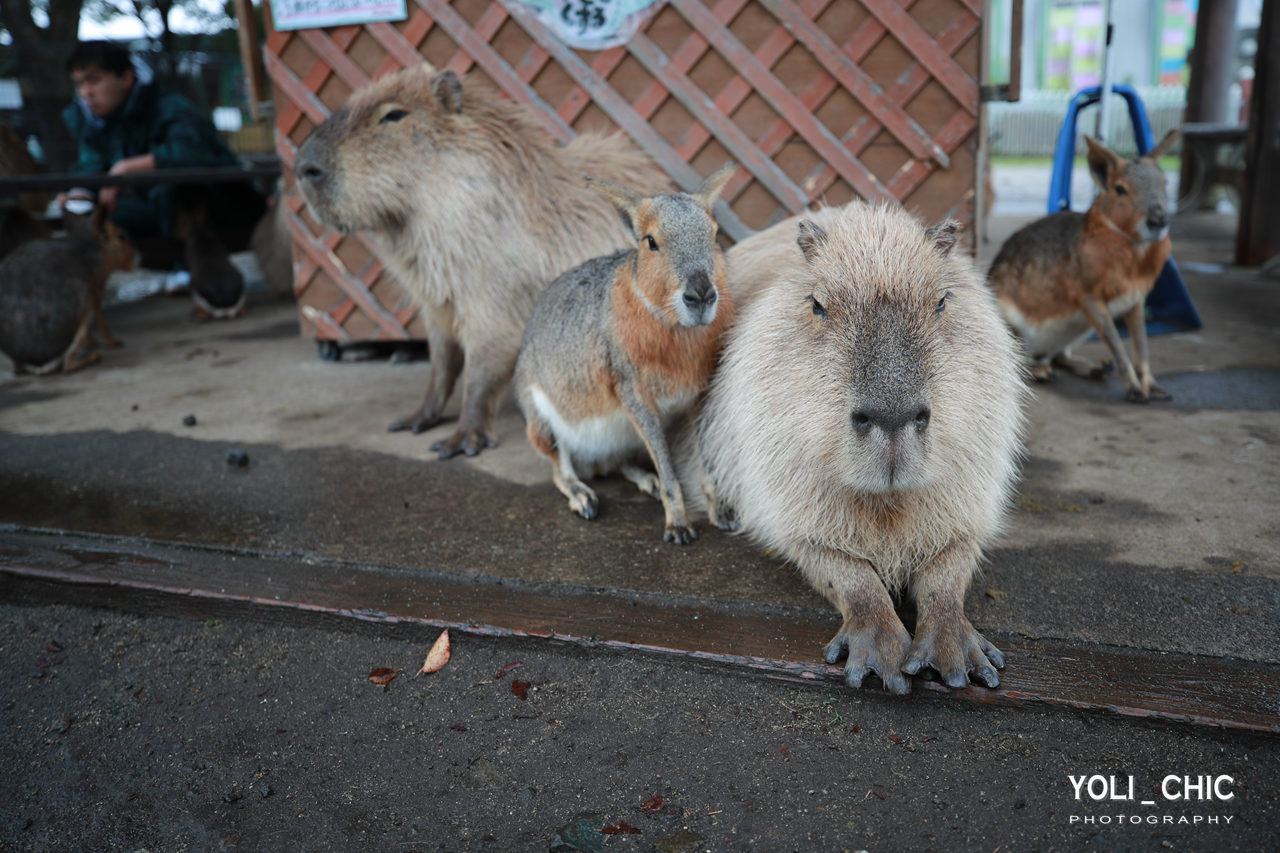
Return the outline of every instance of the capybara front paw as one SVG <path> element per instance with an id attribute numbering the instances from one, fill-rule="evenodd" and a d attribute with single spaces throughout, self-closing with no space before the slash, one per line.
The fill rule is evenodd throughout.
<path id="1" fill-rule="evenodd" d="M 687 524 L 669 524 L 665 527 L 664 534 L 664 541 L 682 545 L 690 545 L 698 538 L 697 534 L 693 527 Z"/>
<path id="2" fill-rule="evenodd" d="M 859 628 L 847 622 L 824 649 L 824 661 L 829 664 L 836 664 L 846 653 L 845 682 L 852 688 L 861 688 L 868 673 L 875 672 L 880 678 L 889 694 L 904 695 L 910 691 L 910 681 L 903 673 L 902 665 L 911 645 L 911 637 L 895 616 L 893 625 L 872 625 Z"/>
<path id="3" fill-rule="evenodd" d="M 438 415 L 431 414 L 424 407 L 404 417 L 397 419 L 388 425 L 388 432 L 411 430 L 415 435 L 423 432 L 439 423 L 441 419 Z"/>
<path id="4" fill-rule="evenodd" d="M 460 429 L 447 439 L 436 442 L 431 445 L 430 449 L 438 452 L 440 459 L 444 460 L 463 453 L 471 458 L 478 455 L 482 449 L 496 447 L 498 442 L 481 429 Z"/>
<path id="5" fill-rule="evenodd" d="M 1126 401 L 1133 403 L 1145 404 L 1151 401 L 1151 397 L 1145 393 L 1139 388 L 1130 388 L 1126 390 Z"/>
<path id="6" fill-rule="evenodd" d="M 1155 402 L 1166 402 L 1172 400 L 1172 396 L 1168 391 L 1153 383 L 1148 394 L 1148 400 Z"/>
<path id="7" fill-rule="evenodd" d="M 723 531 L 734 533 L 739 532 L 742 528 L 736 517 L 736 511 L 733 506 L 725 502 L 717 502 L 714 507 L 714 512 L 710 513 L 712 523 Z"/>
<path id="8" fill-rule="evenodd" d="M 946 625 L 924 621 L 919 624 L 910 653 L 902 667 L 905 673 L 916 674 L 926 668 L 934 670 L 948 686 L 959 689 L 966 686 L 970 679 L 991 688 L 997 687 L 1000 681 L 996 669 L 1005 666 L 1002 653 L 973 628 L 966 617 L 961 616 Z"/>

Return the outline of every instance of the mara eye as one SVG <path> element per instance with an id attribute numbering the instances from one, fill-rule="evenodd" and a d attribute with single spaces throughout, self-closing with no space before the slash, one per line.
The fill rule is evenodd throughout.
<path id="1" fill-rule="evenodd" d="M 644 239 L 647 243 L 649 249 L 655 252 L 659 250 L 658 244 L 657 244 L 655 239 L 650 235 L 645 235 Z"/>
<path id="2" fill-rule="evenodd" d="M 814 296 L 810 296 L 809 299 L 812 304 L 812 310 L 814 315 L 825 319 L 828 315 L 826 309 L 818 302 Z"/>
<path id="3" fill-rule="evenodd" d="M 1128 195 L 1128 190 L 1124 186 L 1120 185 L 1115 185 L 1114 189 L 1117 195 Z"/>
<path id="4" fill-rule="evenodd" d="M 946 300 L 951 296 L 951 292 L 947 290 L 938 302 L 935 311 L 935 315 L 940 315 L 945 311 L 946 305 Z"/>
<path id="5" fill-rule="evenodd" d="M 380 119 L 379 124 L 392 123 L 400 121 L 408 115 L 408 111 L 401 109 L 396 109 L 388 112 Z"/>

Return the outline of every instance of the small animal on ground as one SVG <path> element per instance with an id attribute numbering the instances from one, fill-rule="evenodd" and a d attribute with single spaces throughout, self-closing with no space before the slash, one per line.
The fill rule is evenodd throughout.
<path id="1" fill-rule="evenodd" d="M 743 242 L 792 245 L 791 263 L 775 265 L 776 279 L 742 310 L 728 338 L 697 423 L 704 495 L 712 521 L 725 529 L 738 529 L 798 566 L 811 584 L 840 610 L 844 624 L 824 650 L 828 664 L 846 656 L 845 681 L 855 688 L 873 671 L 892 694 L 910 691 L 909 675 L 930 669 L 955 688 L 971 679 L 995 687 L 1004 656 L 964 616 L 964 595 L 984 550 L 999 533 L 1018 470 L 1027 390 L 1016 344 L 973 262 L 953 250 L 957 225 L 949 221 L 928 229 L 901 209 L 855 203 L 794 217 Z M 896 613 L 891 595 L 902 591 L 915 601 L 918 614 L 913 639 Z"/>
<path id="2" fill-rule="evenodd" d="M 593 180 L 590 185 L 613 203 L 632 231 L 636 247 L 585 262 L 558 277 L 540 296 L 526 330 L 515 372 L 515 391 L 533 447 L 552 462 L 554 483 L 569 500 L 569 507 L 587 520 L 597 517 L 598 497 L 579 477 L 619 470 L 644 493 L 661 500 L 665 513 L 665 541 L 689 545 L 697 536 L 689 521 L 665 430 L 689 411 L 707 384 L 718 357 L 722 335 L 734 319 L 734 309 L 711 208 L 737 166 L 728 164 L 703 182 L 695 192 L 646 196 L 612 182 Z M 645 451 L 657 471 L 656 475 L 637 464 Z"/>
<path id="3" fill-rule="evenodd" d="M 206 225 L 206 206 L 202 203 L 195 203 L 190 207 L 179 211 L 176 234 L 184 241 L 184 258 L 190 276 L 189 291 L 195 305 L 194 318 L 200 321 L 215 319 L 230 319 L 244 315 L 247 295 L 243 275 L 231 261 L 228 252 L 216 236 Z"/>
<path id="4" fill-rule="evenodd" d="M 1082 376 L 1100 378 L 1110 366 L 1105 362 L 1072 356 L 1071 351 L 1094 331 L 1108 344 L 1129 401 L 1170 400 L 1170 395 L 1155 382 L 1150 368 L 1144 304 L 1171 252 L 1166 182 L 1157 162 L 1176 140 L 1178 131 L 1170 131 L 1155 149 L 1133 161 L 1123 158 L 1087 135 L 1089 170 L 1100 191 L 1087 213 L 1062 211 L 1032 223 L 1014 234 L 1001 249 L 990 270 L 990 282 L 1006 320 L 1022 340 L 1036 380 L 1050 380 L 1055 365 Z M 1134 359 L 1130 361 L 1113 319 L 1122 315 L 1132 340 Z"/>
<path id="5" fill-rule="evenodd" d="M 314 218 L 345 233 L 368 228 L 384 242 L 387 267 L 421 307 L 432 367 L 426 398 L 415 412 L 390 424 L 390 429 L 420 432 L 436 425 L 461 373 L 462 413 L 453 435 L 432 445 L 442 458 L 496 446 L 492 420 L 498 401 L 510 383 L 523 331 L 538 295 L 557 275 L 589 259 L 629 246 L 632 238 L 606 200 L 586 186 L 587 174 L 649 194 L 667 189 L 668 182 L 646 157 L 626 140 L 585 132 L 563 146 L 556 145 L 528 109 L 480 85 L 425 64 L 386 76 L 356 93 L 301 145 L 295 171 Z"/>
<path id="6" fill-rule="evenodd" d="M 88 350 L 92 345 L 88 327 L 95 317 L 106 346 L 120 346 L 107 328 L 101 307 L 107 279 L 112 270 L 133 270 L 135 253 L 124 232 L 112 223 L 104 206 L 84 215 L 64 212 L 68 235 L 63 239 L 42 239 L 24 244 L 0 262 L 0 349 L 13 360 L 15 373 L 31 370 L 41 375 L 60 369 L 70 372 L 98 360 L 100 353 Z"/>
<path id="7" fill-rule="evenodd" d="M 268 293 L 274 296 L 292 297 L 294 281 L 291 235 L 285 216 L 286 203 L 281 196 L 270 200 L 268 209 L 254 229 L 250 242 Z"/>

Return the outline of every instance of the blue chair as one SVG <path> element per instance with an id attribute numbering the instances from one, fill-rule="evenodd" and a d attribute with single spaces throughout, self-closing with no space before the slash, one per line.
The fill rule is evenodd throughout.
<path id="1" fill-rule="evenodd" d="M 1169 333 L 1199 329 L 1204 325 L 1175 262 L 1171 255 L 1146 300 L 1147 328 L 1149 335 Z M 1081 109 L 1099 102 L 1101 95 L 1099 87 L 1090 87 L 1077 93 L 1070 105 L 1056 145 L 1048 206 L 1048 214 L 1070 209 L 1071 178 L 1074 164 L 1077 119 Z M 1145 108 L 1135 88 L 1117 83 L 1111 91 L 1126 101 L 1139 153 L 1144 154 L 1154 147 L 1153 135 Z"/>

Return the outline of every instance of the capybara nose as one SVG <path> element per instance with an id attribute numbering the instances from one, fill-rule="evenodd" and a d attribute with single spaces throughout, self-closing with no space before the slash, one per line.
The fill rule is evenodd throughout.
<path id="1" fill-rule="evenodd" d="M 911 423 L 921 432 L 927 427 L 930 419 L 930 410 L 926 407 L 904 407 L 892 410 L 876 407 L 865 407 L 854 412 L 852 416 L 853 425 L 860 434 L 868 434 L 872 427 L 878 427 L 888 434 L 892 435 Z"/>

